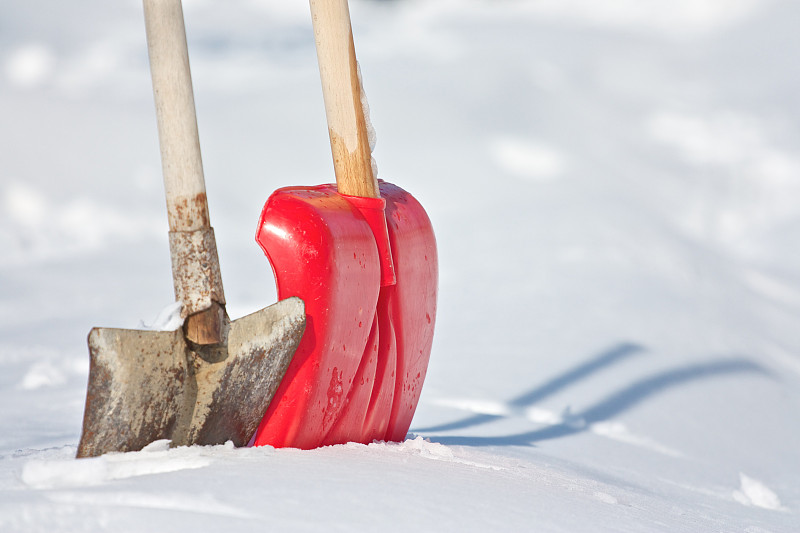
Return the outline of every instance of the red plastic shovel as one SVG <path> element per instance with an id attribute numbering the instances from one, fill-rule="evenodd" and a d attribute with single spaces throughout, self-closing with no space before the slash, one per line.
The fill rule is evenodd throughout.
<path id="1" fill-rule="evenodd" d="M 254 444 L 308 449 L 328 444 L 405 439 L 416 407 L 429 360 L 435 320 L 438 274 L 436 245 L 432 227 L 424 209 L 409 193 L 394 185 L 376 180 L 373 172 L 347 0 L 310 0 L 337 185 L 280 188 L 268 200 L 262 212 L 256 238 L 272 264 L 280 299 L 296 295 L 305 301 L 307 321 L 305 333 L 297 352 L 256 433 Z"/>

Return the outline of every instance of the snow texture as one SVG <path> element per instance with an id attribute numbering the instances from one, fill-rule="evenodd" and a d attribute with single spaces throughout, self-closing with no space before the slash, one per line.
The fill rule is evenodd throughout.
<path id="1" fill-rule="evenodd" d="M 373 153 L 377 144 L 377 134 L 371 119 L 369 102 L 363 86 L 363 79 L 362 77 L 360 63 L 357 63 L 357 70 L 359 85 L 361 105 L 365 120 L 368 139 L 368 144 L 370 149 L 370 153 Z M 378 167 L 374 157 L 371 157 L 371 166 L 373 175 L 377 180 L 378 174 Z"/>
<path id="2" fill-rule="evenodd" d="M 159 331 L 174 331 L 183 326 L 184 319 L 181 316 L 182 302 L 177 301 L 163 308 L 156 316 L 151 323 L 140 322 L 139 329 L 143 329 Z"/>
<path id="3" fill-rule="evenodd" d="M 173 448 L 160 441 L 139 452 L 75 461 L 89 372 L 86 336 L 91 327 L 142 327 L 173 294 L 158 145 L 140 2 L 10 0 L 0 3 L 0 140 L 0 532 L 45 532 L 387 531 L 700 532 L 794 533 L 800 530 L 800 142 L 799 3 L 792 0 L 352 0 L 353 31 L 372 116 L 380 135 L 381 177 L 408 189 L 427 208 L 437 234 L 441 271 L 437 328 L 429 372 L 410 434 L 404 443 L 346 444 L 309 451 L 221 446 Z M 252 238 L 257 218 L 269 194 L 279 187 L 333 182 L 327 130 L 307 3 L 272 0 L 184 1 L 212 225 L 215 229 L 229 314 L 235 319 L 276 301 L 271 269 Z M 159 314 L 151 328 L 178 328 L 174 306 Z"/>

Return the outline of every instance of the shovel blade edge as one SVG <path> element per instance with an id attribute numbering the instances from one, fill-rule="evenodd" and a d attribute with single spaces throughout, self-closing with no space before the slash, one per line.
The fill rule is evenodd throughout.
<path id="1" fill-rule="evenodd" d="M 399 187 L 387 182 L 380 182 L 381 195 L 386 199 L 386 217 L 397 282 L 395 286 L 382 289 L 381 297 L 387 301 L 382 308 L 382 319 L 391 321 L 396 343 L 397 359 L 392 406 L 384 441 L 401 441 L 405 439 L 418 403 L 426 374 L 432 347 L 437 310 L 438 288 L 438 254 L 435 236 L 429 217 L 423 207 L 411 194 Z"/>

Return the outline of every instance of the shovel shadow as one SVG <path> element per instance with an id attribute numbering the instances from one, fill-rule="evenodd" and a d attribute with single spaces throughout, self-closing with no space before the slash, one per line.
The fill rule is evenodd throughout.
<path id="1" fill-rule="evenodd" d="M 567 371 L 536 388 L 509 401 L 508 406 L 513 410 L 521 410 L 545 399 L 555 394 L 573 384 L 589 377 L 593 374 L 623 361 L 632 356 L 644 353 L 645 349 L 640 345 L 632 343 L 621 343 L 603 352 L 591 359 Z M 445 424 L 422 428 L 414 428 L 415 432 L 426 433 L 459 429 L 480 425 L 504 418 L 504 415 L 486 414 L 478 414 Z"/>
<path id="2" fill-rule="evenodd" d="M 684 366 L 671 370 L 663 371 L 641 379 L 608 396 L 582 411 L 572 414 L 563 422 L 531 431 L 512 435 L 484 437 L 425 435 L 432 441 L 447 445 L 484 446 L 529 446 L 541 441 L 568 436 L 587 431 L 593 424 L 607 420 L 633 408 L 652 397 L 692 382 L 739 374 L 758 374 L 768 377 L 774 377 L 767 369 L 745 358 L 723 358 Z M 600 369 L 615 363 L 635 353 L 643 351 L 641 347 L 630 344 L 624 344 L 608 351 L 569 372 L 526 394 L 512 400 L 509 404 L 518 407 L 527 406 Z M 500 419 L 503 415 L 477 415 L 451 423 L 429 428 L 414 429 L 417 432 L 424 433 L 470 427 Z"/>

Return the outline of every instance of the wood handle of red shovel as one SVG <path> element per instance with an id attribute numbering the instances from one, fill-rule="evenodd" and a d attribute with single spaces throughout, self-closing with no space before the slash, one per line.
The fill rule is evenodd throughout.
<path id="1" fill-rule="evenodd" d="M 181 0 L 143 0 L 148 46 L 156 110 L 170 233 L 170 249 L 176 298 L 183 303 L 183 315 L 186 319 L 184 330 L 188 339 L 198 344 L 215 344 L 221 342 L 225 302 L 213 229 L 210 225 L 193 94 Z"/>
<path id="2" fill-rule="evenodd" d="M 380 197 L 377 179 L 373 174 L 370 149 L 364 112 L 361 100 L 361 90 L 347 0 L 310 0 L 310 4 L 318 59 L 338 192 L 346 195 L 376 198 Z"/>

